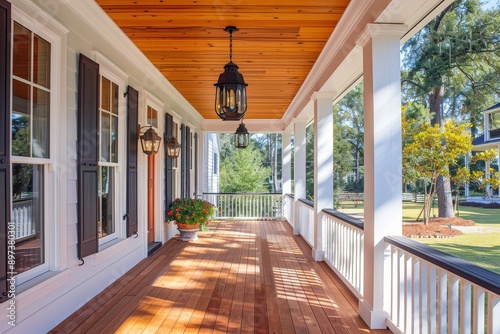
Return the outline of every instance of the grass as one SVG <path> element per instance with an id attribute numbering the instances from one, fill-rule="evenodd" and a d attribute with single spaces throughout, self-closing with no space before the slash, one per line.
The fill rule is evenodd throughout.
<path id="1" fill-rule="evenodd" d="M 500 209 L 488 209 L 473 207 L 468 207 L 460 206 L 457 215 L 461 218 L 474 221 L 476 225 L 485 227 L 484 231 L 480 233 L 466 233 L 456 237 L 450 238 L 445 238 L 415 239 L 417 241 L 475 264 L 500 274 Z M 415 222 L 422 208 L 422 204 L 405 202 L 403 205 L 403 220 L 407 222 Z M 351 206 L 339 210 L 350 214 L 363 211 L 362 205 L 358 205 L 355 209 Z M 437 214 L 437 207 L 430 214 Z"/>
<path id="2" fill-rule="evenodd" d="M 415 239 L 418 241 L 427 245 L 465 260 L 500 274 L 500 209 L 488 209 L 473 207 L 466 207 L 460 206 L 457 215 L 461 218 L 474 221 L 477 226 L 484 226 L 484 231 L 476 233 L 465 233 L 459 236 L 451 238 L 445 238 Z M 403 205 L 403 211 L 410 217 L 417 217 L 409 212 L 415 212 L 414 203 L 407 203 L 413 205 Z M 408 206 L 408 210 L 404 209 Z"/>

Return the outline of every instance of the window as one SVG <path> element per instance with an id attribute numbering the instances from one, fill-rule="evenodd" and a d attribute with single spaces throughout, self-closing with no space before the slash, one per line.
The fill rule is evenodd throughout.
<path id="1" fill-rule="evenodd" d="M 176 138 L 178 143 L 180 143 L 179 136 L 178 137 L 178 132 L 179 128 L 178 123 L 174 122 L 172 124 L 172 136 Z M 173 168 L 176 169 L 178 168 L 178 159 L 173 159 L 172 164 L 173 164 Z"/>
<path id="2" fill-rule="evenodd" d="M 100 140 L 100 158 L 98 172 L 98 221 L 97 225 L 98 233 L 98 238 L 108 237 L 115 233 L 115 180 L 116 169 L 118 166 L 118 125 L 119 121 L 118 114 L 118 85 L 102 75 L 100 85 L 101 89 L 100 96 L 100 128 L 99 132 Z"/>
<path id="3" fill-rule="evenodd" d="M 217 153 L 213 153 L 213 174 L 216 175 L 218 174 L 218 163 L 219 165 L 218 159 L 218 155 Z"/>
<path id="4" fill-rule="evenodd" d="M 490 139 L 496 138 L 500 137 L 500 112 L 492 112 L 488 114 L 489 120 L 489 127 Z"/>
<path id="5" fill-rule="evenodd" d="M 174 199 L 180 197 L 181 193 L 180 171 L 179 166 L 179 161 L 181 158 L 181 153 L 178 158 L 174 159 L 172 159 L 172 167 L 173 171 L 172 180 L 172 184 L 171 186 L 173 190 L 173 195 Z M 172 124 L 172 136 L 176 138 L 179 143 L 180 143 L 179 134 L 179 127 L 178 123 L 174 121 Z"/>
<path id="6" fill-rule="evenodd" d="M 152 126 L 158 129 L 157 110 L 152 107 L 148 105 L 147 108 L 147 123 Z"/>
<path id="7" fill-rule="evenodd" d="M 19 23 L 14 22 L 12 29 L 13 34 L 12 43 L 12 110 L 11 114 L 12 152 L 12 220 L 15 225 L 15 235 L 16 257 L 15 272 L 22 273 L 38 267 L 37 272 L 47 270 L 45 226 L 46 215 L 44 203 L 45 197 L 45 181 L 50 155 L 50 120 L 51 108 L 50 104 L 51 90 L 51 44 L 47 41 Z"/>

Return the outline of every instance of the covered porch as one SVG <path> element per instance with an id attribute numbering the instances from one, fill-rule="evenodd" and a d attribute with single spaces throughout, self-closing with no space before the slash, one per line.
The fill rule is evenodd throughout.
<path id="1" fill-rule="evenodd" d="M 175 238 L 171 239 L 154 254 L 141 262 L 53 329 L 50 333 L 90 332 L 95 333 L 151 333 L 155 332 L 168 333 L 332 333 L 389 333 L 389 330 L 370 330 L 357 313 L 358 300 L 345 286 L 324 262 L 317 262 L 312 259 L 309 247 L 301 237 L 294 236 L 289 225 L 283 221 L 234 220 L 212 222 L 208 232 L 199 233 L 199 239 L 194 242 L 183 242 Z"/>

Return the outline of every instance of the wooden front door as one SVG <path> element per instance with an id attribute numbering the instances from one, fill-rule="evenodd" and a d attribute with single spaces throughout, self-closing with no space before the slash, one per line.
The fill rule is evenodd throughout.
<path id="1" fill-rule="evenodd" d="M 155 162 L 154 159 L 154 155 L 149 155 L 148 158 L 148 243 L 151 243 L 155 241 L 155 236 L 154 232 L 155 222 L 154 215 L 155 217 L 155 207 L 154 203 L 155 201 L 154 180 L 154 176 L 155 172 L 154 167 Z"/>

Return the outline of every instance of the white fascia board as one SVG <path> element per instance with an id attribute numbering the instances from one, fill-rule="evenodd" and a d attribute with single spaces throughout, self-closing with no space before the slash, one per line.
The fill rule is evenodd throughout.
<path id="1" fill-rule="evenodd" d="M 284 131 L 284 123 L 280 120 L 243 120 L 243 122 L 250 133 L 280 133 Z M 203 119 L 201 130 L 204 132 L 225 133 L 234 133 L 239 126 L 240 122 L 236 121 L 223 121 L 219 119 Z"/>

